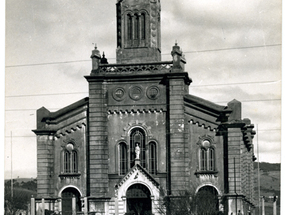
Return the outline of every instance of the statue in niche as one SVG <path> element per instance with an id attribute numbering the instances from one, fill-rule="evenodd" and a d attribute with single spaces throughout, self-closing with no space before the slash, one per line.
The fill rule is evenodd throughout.
<path id="1" fill-rule="evenodd" d="M 140 156 L 140 148 L 138 143 L 136 143 L 135 151 L 136 157 L 135 159 L 141 159 L 139 158 Z"/>

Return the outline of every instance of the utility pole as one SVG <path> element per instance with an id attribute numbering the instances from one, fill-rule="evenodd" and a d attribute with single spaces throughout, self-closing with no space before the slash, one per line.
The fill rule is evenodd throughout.
<path id="1" fill-rule="evenodd" d="M 257 130 L 256 134 L 257 142 L 257 171 L 258 187 L 258 214 L 260 215 L 261 210 L 260 209 L 260 197 L 261 199 L 260 192 L 260 170 L 259 161 L 260 163 L 259 158 L 259 151 L 258 136 L 258 123 L 257 125 Z"/>
<path id="2" fill-rule="evenodd" d="M 13 149 L 12 144 L 12 130 L 11 133 L 11 202 L 13 199 L 13 171 L 12 156 L 12 147 Z"/>

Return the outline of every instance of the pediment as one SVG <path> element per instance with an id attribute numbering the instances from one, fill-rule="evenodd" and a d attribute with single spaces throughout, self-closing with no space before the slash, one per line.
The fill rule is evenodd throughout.
<path id="1" fill-rule="evenodd" d="M 123 178 L 117 185 L 117 189 L 118 197 L 120 198 L 124 198 L 128 189 L 131 185 L 138 184 L 142 184 L 146 186 L 149 190 L 151 194 L 155 199 L 158 198 L 159 194 L 159 184 L 141 165 L 137 164 L 123 177 Z"/>
<path id="2" fill-rule="evenodd" d="M 152 184 L 156 187 L 159 188 L 159 183 L 144 169 L 141 165 L 137 164 L 124 176 L 124 177 L 120 182 L 118 185 L 118 189 L 120 187 L 128 181 L 141 181 L 148 182 Z"/>

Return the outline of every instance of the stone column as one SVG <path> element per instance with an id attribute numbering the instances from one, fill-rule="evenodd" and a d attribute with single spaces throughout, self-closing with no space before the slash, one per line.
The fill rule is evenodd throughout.
<path id="1" fill-rule="evenodd" d="M 45 215 L 45 202 L 44 198 L 42 198 L 41 203 L 41 215 Z"/>
<path id="2" fill-rule="evenodd" d="M 58 199 L 58 210 L 61 215 L 62 212 L 62 199 Z"/>
<path id="3" fill-rule="evenodd" d="M 30 212 L 31 210 L 31 215 L 35 215 L 35 199 L 32 194 L 31 201 L 31 207 Z"/>
<path id="4" fill-rule="evenodd" d="M 72 215 L 76 215 L 76 198 L 73 194 L 72 201 Z"/>
<path id="5" fill-rule="evenodd" d="M 262 205 L 262 215 L 265 215 L 265 196 L 263 196 L 261 197 Z"/>
<path id="6" fill-rule="evenodd" d="M 84 197 L 84 215 L 88 215 L 88 198 L 86 197 Z"/>
<path id="7" fill-rule="evenodd" d="M 274 196 L 273 201 L 273 215 L 277 215 L 277 202 L 278 196 Z"/>

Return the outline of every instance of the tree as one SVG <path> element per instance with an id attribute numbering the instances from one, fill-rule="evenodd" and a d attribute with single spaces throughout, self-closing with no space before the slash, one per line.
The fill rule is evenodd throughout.
<path id="1" fill-rule="evenodd" d="M 179 214 L 188 215 L 194 215 L 195 208 L 193 199 L 194 197 L 193 193 L 187 190 L 179 192 L 179 194 L 175 196 L 166 196 L 163 190 L 161 189 L 160 193 L 161 193 L 162 198 L 159 202 L 157 209 L 158 212 L 163 215 L 181 215 Z"/>
<path id="2" fill-rule="evenodd" d="M 36 193 L 35 191 L 29 190 L 26 189 L 22 187 L 23 183 L 19 184 L 17 181 L 13 180 L 13 194 L 12 196 L 11 187 L 11 180 L 10 180 L 5 183 L 4 194 L 4 199 L 5 215 L 11 215 L 15 214 L 18 210 L 26 210 L 28 209 L 28 205 L 30 201 L 31 195 L 35 195 Z"/>
<path id="3" fill-rule="evenodd" d="M 157 211 L 162 215 L 182 215 L 180 214 L 187 215 L 213 215 L 222 214 L 219 211 L 217 193 L 213 188 L 207 186 L 199 190 L 199 191 L 196 195 L 194 191 L 189 190 L 185 190 L 181 191 L 176 195 L 170 196 L 166 196 L 163 190 L 161 188 L 161 196 L 163 196 L 159 203 L 157 207 Z"/>

